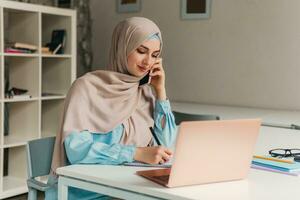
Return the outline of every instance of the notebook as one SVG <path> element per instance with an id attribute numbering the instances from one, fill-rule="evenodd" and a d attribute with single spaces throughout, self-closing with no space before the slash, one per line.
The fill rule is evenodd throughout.
<path id="1" fill-rule="evenodd" d="M 262 170 L 266 171 L 279 173 L 293 176 L 300 176 L 300 171 L 296 172 L 291 172 L 283 171 L 267 167 L 260 166 L 258 165 L 253 164 L 252 163 L 251 168 L 255 169 Z"/>
<path id="2" fill-rule="evenodd" d="M 295 162 L 291 164 L 292 163 L 286 163 L 274 161 L 261 159 L 255 158 L 252 160 L 252 164 L 254 164 L 260 166 L 266 167 L 278 170 L 289 172 L 295 172 L 300 171 L 300 164 L 299 162 Z"/>

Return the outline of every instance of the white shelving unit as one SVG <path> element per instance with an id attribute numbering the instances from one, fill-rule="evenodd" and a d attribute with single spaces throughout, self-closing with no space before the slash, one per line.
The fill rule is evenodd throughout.
<path id="1" fill-rule="evenodd" d="M 57 8 L 37 5 L 4 0 L 0 0 L 0 122 L 0 199 L 2 199 L 27 192 L 27 187 L 26 182 L 27 176 L 26 153 L 26 141 L 34 139 L 56 135 L 58 131 L 65 97 L 69 88 L 76 77 L 76 14 L 75 10 Z M 66 40 L 64 50 L 64 54 L 56 55 L 42 54 L 41 47 L 50 42 L 52 31 L 58 29 L 62 29 L 66 30 Z M 32 44 L 38 46 L 38 51 L 32 54 L 4 53 L 4 49 L 7 42 L 19 42 Z M 5 79 L 9 78 L 10 87 L 22 88 L 27 89 L 32 98 L 16 99 L 11 99 L 5 98 Z"/>

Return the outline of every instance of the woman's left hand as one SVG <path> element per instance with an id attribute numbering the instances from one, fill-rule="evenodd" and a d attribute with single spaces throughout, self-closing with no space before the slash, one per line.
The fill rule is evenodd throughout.
<path id="1" fill-rule="evenodd" d="M 158 58 L 155 63 L 152 67 L 149 74 L 151 78 L 150 84 L 153 86 L 156 91 L 158 98 L 158 99 L 163 100 L 167 99 L 166 98 L 165 83 L 165 73 L 162 64 L 162 58 Z"/>

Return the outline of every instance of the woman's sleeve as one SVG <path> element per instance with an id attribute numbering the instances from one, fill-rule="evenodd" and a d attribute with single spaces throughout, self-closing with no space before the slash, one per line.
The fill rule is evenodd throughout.
<path id="1" fill-rule="evenodd" d="M 173 145 L 176 138 L 177 129 L 174 116 L 171 110 L 171 108 L 169 100 L 156 100 L 154 112 L 154 120 L 155 122 L 154 127 L 154 131 L 160 142 L 163 146 L 169 147 Z"/>
<path id="2" fill-rule="evenodd" d="M 135 146 L 117 144 L 108 144 L 100 142 L 95 142 L 93 139 L 93 134 L 87 131 L 83 131 L 79 133 L 77 132 L 73 132 L 67 136 L 64 142 L 66 153 L 68 159 L 71 164 L 96 164 L 94 163 L 103 164 L 120 164 L 126 162 L 132 162 L 135 150 Z"/>

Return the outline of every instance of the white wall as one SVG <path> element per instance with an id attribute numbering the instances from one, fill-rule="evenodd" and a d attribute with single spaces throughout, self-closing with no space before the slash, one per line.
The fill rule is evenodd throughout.
<path id="1" fill-rule="evenodd" d="M 95 68 L 106 65 L 113 27 L 122 19 L 132 16 L 142 16 L 150 18 L 158 24 L 162 31 L 164 44 L 163 56 L 167 79 L 167 93 L 171 100 L 187 101 L 216 104 L 285 109 L 300 109 L 300 93 L 298 88 L 300 84 L 300 30 L 300 0 L 212 0 L 211 18 L 207 20 L 180 20 L 180 0 L 142 0 L 142 9 L 140 13 L 122 14 L 116 13 L 116 0 L 92 0 L 91 4 L 93 23 L 93 45 L 95 60 L 94 64 Z"/>

